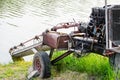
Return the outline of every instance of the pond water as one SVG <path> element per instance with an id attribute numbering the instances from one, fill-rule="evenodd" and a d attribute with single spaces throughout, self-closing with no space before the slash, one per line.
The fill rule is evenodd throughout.
<path id="1" fill-rule="evenodd" d="M 74 18 L 76 22 L 81 21 L 85 21 L 85 22 L 89 20 L 89 16 L 91 11 L 91 8 L 97 6 L 104 6 L 104 0 L 0 0 L 0 63 L 7 63 L 12 61 L 8 51 L 10 50 L 8 49 L 18 44 L 35 36 L 40 34 L 47 29 L 48 29 L 59 23 L 64 22 L 69 22 L 73 21 Z M 117 3 L 118 5 L 119 0 L 108 0 L 108 3 L 112 4 Z"/>

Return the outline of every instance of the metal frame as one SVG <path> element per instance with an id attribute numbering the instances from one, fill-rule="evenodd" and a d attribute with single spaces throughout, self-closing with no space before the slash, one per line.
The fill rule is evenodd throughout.
<path id="1" fill-rule="evenodd" d="M 108 30 L 108 18 L 107 11 L 108 13 L 107 8 L 107 0 L 105 0 L 105 20 L 106 32 L 106 48 L 107 50 L 110 46 L 109 47 L 109 43 Z"/>

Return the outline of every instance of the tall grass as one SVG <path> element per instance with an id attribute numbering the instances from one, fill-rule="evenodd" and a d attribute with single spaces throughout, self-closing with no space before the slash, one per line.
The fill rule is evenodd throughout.
<path id="1" fill-rule="evenodd" d="M 86 73 L 90 76 L 96 76 L 98 80 L 113 80 L 115 79 L 114 75 L 115 76 L 114 72 L 111 67 L 110 65 L 107 57 L 105 57 L 95 54 L 92 53 L 87 56 L 81 57 L 82 58 L 77 58 L 72 55 L 71 55 L 56 63 L 56 66 L 55 66 L 57 70 L 63 72 L 67 70 L 76 71 L 82 73 Z M 54 57 L 58 56 L 64 52 L 56 52 L 54 55 Z"/>
<path id="2" fill-rule="evenodd" d="M 87 56 L 81 57 L 82 58 L 77 58 L 73 55 L 72 54 L 63 59 L 58 62 L 53 66 L 52 67 L 52 75 L 50 79 L 44 79 L 47 80 L 115 80 L 115 74 L 110 65 L 107 57 L 105 57 L 95 54 L 92 53 Z M 32 62 L 17 62 L 13 63 L 10 63 L 5 65 L 1 65 L 0 63 L 0 80 L 25 80 L 26 78 L 27 73 L 28 69 L 32 64 Z M 63 53 L 65 52 L 63 51 L 58 51 L 60 52 L 55 52 L 53 56 L 53 58 L 54 58 L 62 54 Z M 39 78 L 35 78 L 32 80 L 40 80 Z M 88 79 L 92 77 L 93 77 L 95 78 L 92 79 Z"/>
<path id="3" fill-rule="evenodd" d="M 30 65 L 31 66 L 32 65 L 31 62 L 14 62 L 16 63 L 11 63 L 3 65 L 4 64 L 0 65 L 0 80 L 25 80 L 27 72 L 27 71 Z"/>

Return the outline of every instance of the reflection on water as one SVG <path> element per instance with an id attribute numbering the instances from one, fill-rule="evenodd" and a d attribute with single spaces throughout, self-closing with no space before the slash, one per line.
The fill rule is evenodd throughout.
<path id="1" fill-rule="evenodd" d="M 73 20 L 74 17 L 75 21 L 88 21 L 89 19 L 89 15 L 91 11 L 91 8 L 95 6 L 102 6 L 104 5 L 104 1 L 102 0 L 64 0 L 0 0 L 0 39 L 1 37 L 0 44 L 0 63 L 6 63 L 10 61 L 12 61 L 8 52 L 9 48 L 13 46 L 38 34 L 42 33 L 45 29 L 50 28 L 57 24 L 58 23 L 70 21 L 74 21 Z M 114 3 L 117 1 L 118 4 L 119 0 L 108 0 L 109 3 Z"/>
<path id="2" fill-rule="evenodd" d="M 14 17 L 18 17 L 23 15 L 24 13 L 24 7 L 26 3 L 26 1 L 22 0 L 1 0 L 0 3 L 1 7 L 0 5 L 0 13 L 1 11 L 0 17 L 3 18 L 8 17 L 6 18 L 10 17 L 10 18 Z"/>

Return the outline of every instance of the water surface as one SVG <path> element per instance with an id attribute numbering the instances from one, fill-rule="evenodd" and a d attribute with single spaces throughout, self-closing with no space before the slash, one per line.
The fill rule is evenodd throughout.
<path id="1" fill-rule="evenodd" d="M 91 10 L 92 7 L 99 6 L 103 6 L 104 4 L 104 0 L 0 0 L 0 63 L 7 63 L 12 61 L 10 56 L 8 52 L 10 47 L 14 47 L 13 46 L 18 44 L 35 36 L 41 34 L 44 30 L 49 29 L 55 25 L 62 22 L 69 22 L 73 21 L 73 17 L 74 18 L 76 22 L 81 21 L 88 21 Z M 108 0 L 108 3 L 112 4 L 116 3 L 119 4 L 119 0 Z"/>

